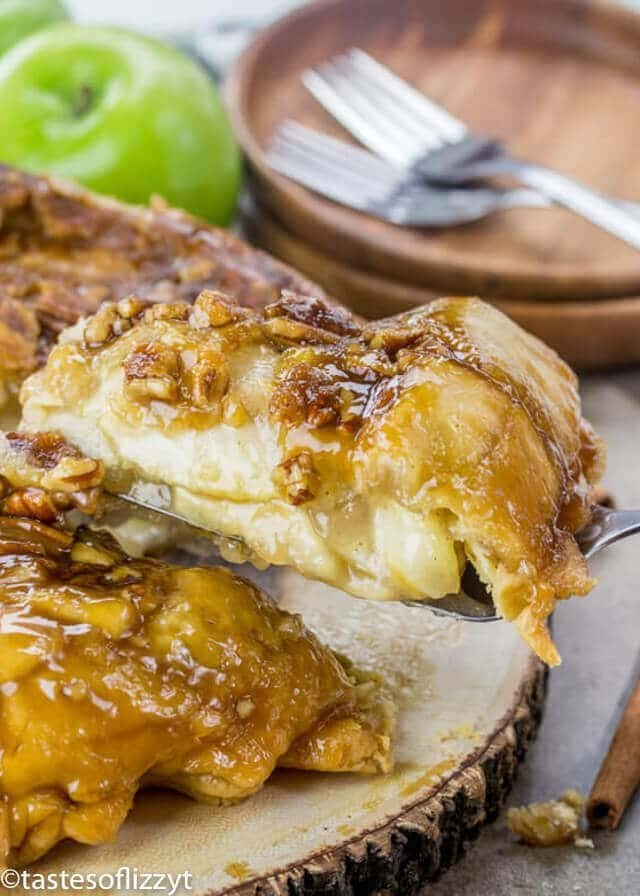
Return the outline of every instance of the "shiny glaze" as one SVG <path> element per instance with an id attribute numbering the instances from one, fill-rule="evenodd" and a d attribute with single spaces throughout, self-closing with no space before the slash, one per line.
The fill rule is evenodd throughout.
<path id="1" fill-rule="evenodd" d="M 0 647 L 3 659 L 0 675 L 0 861 L 22 864 L 32 861 L 65 836 L 92 844 L 114 837 L 140 785 L 155 783 L 183 791 L 200 800 L 225 801 L 243 798 L 261 787 L 277 763 L 326 771 L 379 771 L 390 767 L 391 714 L 380 687 L 352 673 L 302 625 L 301 619 L 281 611 L 257 588 L 224 569 L 183 569 L 152 561 L 133 561 L 106 534 L 80 530 L 75 534 L 32 518 L 5 515 L 0 515 Z M 11 466 L 4 462 L 5 484 L 15 477 Z"/>
<path id="2" fill-rule="evenodd" d="M 134 291 L 151 301 L 193 301 L 204 287 L 221 288 L 244 304 L 259 307 L 277 298 L 282 288 L 321 292 L 297 273 L 230 234 L 157 202 L 153 209 L 139 209 L 92 194 L 77 187 L 28 174 L 0 165 L 0 407 L 6 394 L 18 389 L 25 375 L 45 361 L 58 333 L 82 316 L 95 312 L 103 301 L 116 300 Z"/>
<path id="3" fill-rule="evenodd" d="M 397 317 L 367 324 L 311 298 L 285 293 L 261 314 L 241 308 L 218 293 L 206 291 L 190 307 L 180 304 L 149 308 L 134 299 L 106 307 L 75 332 L 67 333 L 44 370 L 26 384 L 23 394 L 27 425 L 59 427 L 86 450 L 91 446 L 119 474 L 167 483 L 174 510 L 197 524 L 244 538 L 255 561 L 292 564 L 309 577 L 322 579 L 360 596 L 393 599 L 437 598 L 458 590 L 466 562 L 472 564 L 490 590 L 501 614 L 515 621 L 523 635 L 550 664 L 559 661 L 544 624 L 557 599 L 587 592 L 593 584 L 572 534 L 589 520 L 592 486 L 602 472 L 603 448 L 582 417 L 575 376 L 554 353 L 481 301 L 461 298 L 442 299 Z M 241 468 L 238 455 L 252 460 Z"/>

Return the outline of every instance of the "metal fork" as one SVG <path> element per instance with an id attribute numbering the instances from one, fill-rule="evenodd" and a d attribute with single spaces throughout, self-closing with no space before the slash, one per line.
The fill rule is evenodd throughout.
<path id="1" fill-rule="evenodd" d="M 598 505 L 593 508 L 591 523 L 575 535 L 582 554 L 588 559 L 605 547 L 640 531 L 640 510 L 614 510 Z M 478 580 L 467 593 L 460 593 L 435 600 L 413 601 L 401 601 L 406 605 L 427 608 L 436 614 L 474 622 L 487 622 L 500 620 L 490 595 Z M 159 514 L 192 529 L 197 536 L 242 543 L 242 539 L 235 535 L 228 535 L 202 528 L 193 524 L 167 507 L 170 498 L 165 487 L 157 486 L 155 499 L 148 497 L 155 493 L 146 486 L 142 493 L 135 484 L 128 493 L 114 494 L 114 497 L 144 510 Z"/>
<path id="2" fill-rule="evenodd" d="M 520 206 L 547 207 L 551 201 L 536 191 L 522 188 L 507 190 L 491 188 L 447 188 L 409 180 L 393 165 L 367 151 L 312 130 L 292 121 L 285 121 L 268 144 L 267 159 L 274 169 L 332 200 L 402 226 L 438 228 L 470 223 L 481 219 L 495 211 Z"/>
<path id="3" fill-rule="evenodd" d="M 350 133 L 380 156 L 401 168 L 410 168 L 414 175 L 441 184 L 461 184 L 485 177 L 506 175 L 542 193 L 555 203 L 566 207 L 636 248 L 640 248 L 640 222 L 629 209 L 611 201 L 557 171 L 511 157 L 499 142 L 470 134 L 465 125 L 361 50 L 353 48 L 345 54 L 303 75 L 303 82 L 316 98 Z"/>

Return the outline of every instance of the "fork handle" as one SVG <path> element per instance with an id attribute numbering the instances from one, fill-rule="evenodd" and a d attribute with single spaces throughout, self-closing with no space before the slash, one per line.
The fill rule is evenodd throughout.
<path id="1" fill-rule="evenodd" d="M 511 158 L 505 154 L 459 168 L 454 176 L 458 182 L 499 175 L 508 175 L 524 184 L 541 192 L 556 203 L 573 211 L 637 249 L 640 249 L 640 222 L 634 213 L 624 206 L 607 199 L 570 178 L 552 169 Z"/>

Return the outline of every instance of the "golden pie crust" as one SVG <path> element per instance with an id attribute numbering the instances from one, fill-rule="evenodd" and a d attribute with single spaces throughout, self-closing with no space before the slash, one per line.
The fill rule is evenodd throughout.
<path id="1" fill-rule="evenodd" d="M 57 430 L 86 453 L 106 463 L 109 487 L 116 490 L 161 483 L 165 505 L 196 524 L 242 540 L 253 562 L 290 565 L 309 578 L 322 580 L 360 597 L 379 599 L 436 599 L 457 591 L 469 564 L 489 588 L 498 609 L 548 664 L 560 661 L 545 624 L 558 599 L 587 593 L 594 584 L 573 534 L 589 521 L 594 490 L 605 462 L 602 444 L 582 417 L 575 376 L 556 354 L 492 307 L 476 299 L 447 298 L 387 320 L 363 324 L 344 310 L 288 292 L 260 312 L 246 309 L 216 292 L 204 291 L 192 306 L 180 302 L 151 308 L 134 298 L 106 306 L 95 316 L 64 333 L 44 369 L 29 379 L 22 392 L 26 427 Z"/>

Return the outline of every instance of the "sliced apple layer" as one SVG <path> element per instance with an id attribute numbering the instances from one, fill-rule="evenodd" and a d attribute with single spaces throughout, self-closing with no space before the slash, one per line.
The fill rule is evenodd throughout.
<path id="1" fill-rule="evenodd" d="M 58 430 L 82 451 L 103 461 L 108 471 L 107 487 L 115 491 L 151 487 L 165 506 L 198 525 L 241 540 L 256 564 L 288 564 L 309 578 L 320 579 L 360 597 L 379 599 L 436 599 L 458 591 L 465 566 L 470 563 L 491 592 L 498 609 L 549 664 L 560 660 L 545 625 L 557 599 L 588 592 L 593 583 L 572 534 L 589 520 L 593 489 L 603 467 L 603 448 L 582 417 L 575 376 L 556 354 L 493 308 L 476 299 L 443 299 L 399 317 L 362 325 L 346 312 L 288 292 L 260 313 L 239 307 L 216 292 L 204 291 L 195 303 L 148 307 L 134 298 L 103 306 L 98 314 L 63 333 L 45 368 L 28 379 L 22 394 L 25 426 Z"/>
<path id="2" fill-rule="evenodd" d="M 393 707 L 378 681 L 356 674 L 306 630 L 300 618 L 282 611 L 256 587 L 224 569 L 175 567 L 153 560 L 131 560 L 110 536 L 80 528 L 75 534 L 63 526 L 63 516 L 73 510 L 92 510 L 99 498 L 102 464 L 79 455 L 51 433 L 0 439 L 0 631 L 2 708 L 0 719 L 0 866 L 31 863 L 65 837 L 93 845 L 114 838 L 140 785 L 158 784 L 185 792 L 199 800 L 222 802 L 237 800 L 258 791 L 277 765 L 328 772 L 383 772 L 392 767 Z"/>

